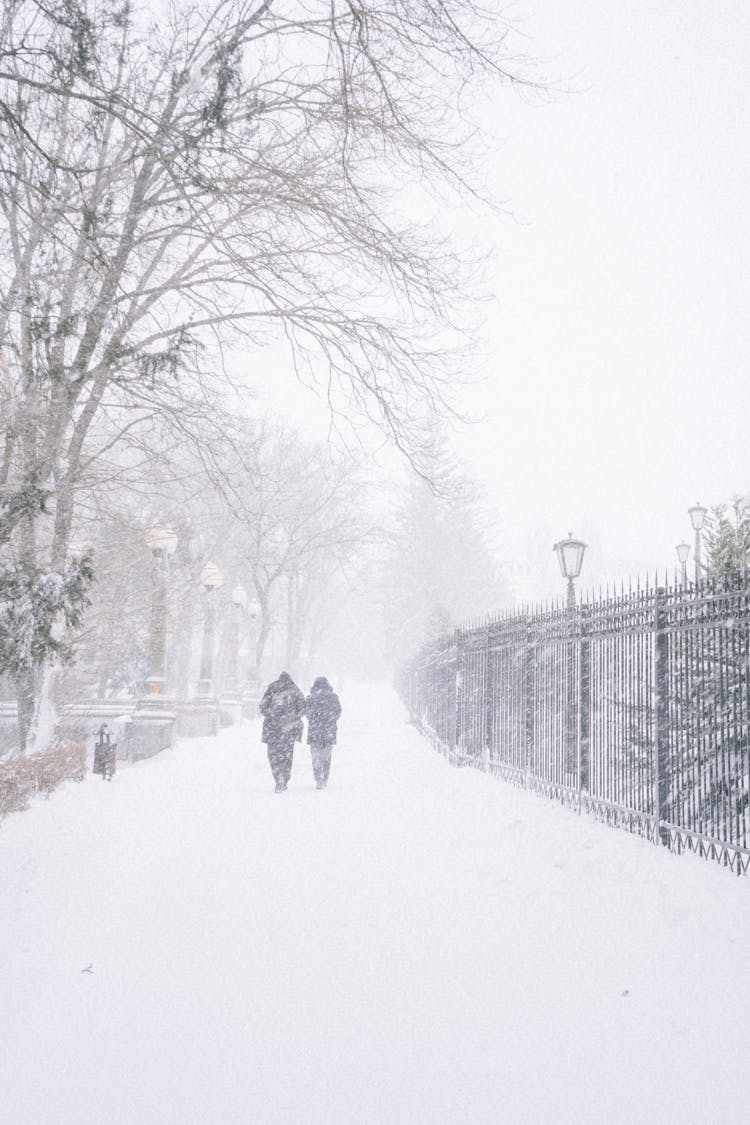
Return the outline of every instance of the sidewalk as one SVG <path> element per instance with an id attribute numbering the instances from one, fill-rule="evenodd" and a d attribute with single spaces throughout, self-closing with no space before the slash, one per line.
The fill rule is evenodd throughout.
<path id="1" fill-rule="evenodd" d="M 91 776 L 5 821 L 0 829 L 0 1019 L 0 1106 L 7 1125 L 376 1125 L 581 1125 L 654 1120 L 663 1125 L 705 1122 L 745 1125 L 747 1110 L 750 884 L 691 857 L 677 857 L 476 773 L 449 767 L 409 725 L 390 691 L 343 692 L 344 712 L 328 790 L 315 791 L 307 746 L 297 748 L 290 790 L 276 796 L 256 724 L 190 743 L 134 766 L 121 766 L 111 785 Z"/>

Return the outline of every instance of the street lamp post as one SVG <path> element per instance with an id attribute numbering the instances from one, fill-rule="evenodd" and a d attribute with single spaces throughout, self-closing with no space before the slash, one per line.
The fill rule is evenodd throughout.
<path id="1" fill-rule="evenodd" d="M 260 695 L 260 688 L 257 653 L 258 647 L 257 624 L 261 614 L 261 606 L 257 601 L 252 601 L 247 604 L 247 613 L 249 628 L 247 686 L 244 705 L 244 710 L 247 717 L 251 718 L 255 716 L 257 705 Z"/>
<path id="2" fill-rule="evenodd" d="M 681 568 L 681 578 L 683 586 L 687 586 L 687 563 L 691 549 L 689 544 L 683 541 L 676 546 L 676 551 Z"/>
<path id="3" fill-rule="evenodd" d="M 577 753 L 579 740 L 577 727 L 581 725 L 581 714 L 585 709 L 582 702 L 580 709 L 576 702 L 575 657 L 576 644 L 581 645 L 581 638 L 576 639 L 576 625 L 574 615 L 576 604 L 574 580 L 579 577 L 587 544 L 574 538 L 570 531 L 568 537 L 554 545 L 562 575 L 567 581 L 567 608 L 569 620 L 569 642 L 566 646 L 566 673 L 565 726 L 566 747 L 565 760 L 567 784 L 572 785 L 577 777 L 579 789 L 588 785 L 587 752 Z M 579 673 L 583 692 L 584 680 L 588 681 L 588 671 L 584 669 L 584 655 L 581 651 Z"/>
<path id="4" fill-rule="evenodd" d="M 572 537 L 573 533 L 569 532 L 568 539 L 557 542 L 554 546 L 554 550 L 557 555 L 562 575 L 567 581 L 567 608 L 571 610 L 575 609 L 575 591 L 574 582 L 581 572 L 583 559 L 587 544 Z"/>
<path id="5" fill-rule="evenodd" d="M 155 523 L 146 531 L 145 540 L 152 553 L 152 590 L 149 641 L 149 671 L 130 723 L 126 727 L 123 739 L 125 756 L 133 761 L 154 755 L 174 743 L 176 714 L 166 696 L 167 680 L 166 641 L 167 611 L 167 585 L 169 561 L 177 546 L 177 536 L 171 527 Z"/>
<path id="6" fill-rule="evenodd" d="M 201 657 L 200 678 L 197 690 L 197 695 L 200 700 L 213 699 L 214 693 L 214 660 L 216 621 L 216 600 L 213 593 L 223 585 L 223 574 L 215 563 L 207 562 L 201 571 L 200 580 L 205 592 L 204 605 L 204 625 Z"/>
<path id="7" fill-rule="evenodd" d="M 168 560 L 174 553 L 177 543 L 177 536 L 172 528 L 157 523 L 148 528 L 145 537 L 146 543 L 152 553 L 152 590 L 149 647 L 149 672 L 144 684 L 144 695 L 163 695 L 166 689 L 167 678 L 166 657 L 166 629 Z"/>
<path id="8" fill-rule="evenodd" d="M 224 684 L 224 696 L 228 701 L 237 702 L 239 693 L 238 672 L 239 642 L 239 621 L 247 603 L 247 592 L 242 585 L 238 584 L 232 592 L 231 598 L 233 606 L 230 618 L 228 646 L 227 673 Z"/>
<path id="9" fill-rule="evenodd" d="M 695 562 L 695 579 L 697 584 L 700 578 L 701 570 L 705 569 L 701 557 L 701 534 L 707 513 L 707 509 L 698 503 L 687 510 L 695 533 L 694 564 Z"/>

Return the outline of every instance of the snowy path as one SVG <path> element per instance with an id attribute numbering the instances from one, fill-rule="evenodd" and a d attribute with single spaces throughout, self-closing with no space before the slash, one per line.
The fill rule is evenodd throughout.
<path id="1" fill-rule="evenodd" d="M 211 741 L 187 742 L 151 761 L 120 770 L 111 786 L 91 777 L 6 820 L 0 829 L 0 1020 L 0 1113 L 6 1125 L 275 1125 L 555 1123 L 633 1122 L 745 1124 L 750 1118 L 747 1100 L 750 994 L 750 879 L 739 880 L 696 860 L 680 859 L 483 776 L 450 768 L 406 724 L 399 704 L 383 691 L 342 699 L 347 710 L 327 792 L 314 792 L 306 748 L 297 754 L 289 793 L 275 796 L 255 725 Z"/>

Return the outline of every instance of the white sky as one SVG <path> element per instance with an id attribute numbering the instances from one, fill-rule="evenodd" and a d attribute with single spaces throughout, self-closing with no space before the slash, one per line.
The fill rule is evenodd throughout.
<path id="1" fill-rule="evenodd" d="M 514 214 L 480 227 L 497 249 L 494 283 L 497 300 L 487 311 L 489 344 L 488 380 L 471 402 L 488 417 L 457 442 L 477 476 L 484 480 L 495 503 L 504 549 L 534 598 L 561 590 L 551 544 L 571 530 L 591 543 L 583 578 L 590 582 L 676 564 L 674 545 L 692 535 L 686 509 L 697 500 L 710 505 L 750 489 L 746 440 L 748 409 L 747 261 L 750 249 L 747 189 L 750 185 L 750 95 L 746 69 L 750 35 L 750 11 L 743 2 L 704 4 L 694 0 L 525 0 L 518 7 L 530 55 L 544 60 L 544 75 L 575 91 L 532 105 L 507 91 L 486 112 L 497 148 L 488 154 L 487 176 Z"/>
<path id="2" fill-rule="evenodd" d="M 674 544 L 691 534 L 686 508 L 693 502 L 716 503 L 748 489 L 748 389 L 747 262 L 750 251 L 750 222 L 747 217 L 750 177 L 749 8 L 741 2 L 706 5 L 695 0 L 565 0 L 524 0 L 531 51 L 550 59 L 545 70 L 569 79 L 578 92 L 540 107 L 498 100 L 493 132 L 506 139 L 491 167 L 519 222 L 495 226 L 497 306 L 491 317 L 491 373 L 485 392 L 489 421 L 461 445 L 492 489 L 516 547 L 548 528 L 551 542 L 571 529 L 597 548 L 587 567 L 591 579 L 675 563 Z"/>

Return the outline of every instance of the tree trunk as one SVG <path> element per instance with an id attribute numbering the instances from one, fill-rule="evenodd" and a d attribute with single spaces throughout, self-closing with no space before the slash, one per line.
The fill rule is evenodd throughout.
<path id="1" fill-rule="evenodd" d="M 16 691 L 18 726 L 18 736 L 20 753 L 25 756 L 27 745 L 31 732 L 35 708 L 35 685 L 33 671 L 29 669 L 19 672 L 16 678 Z"/>

